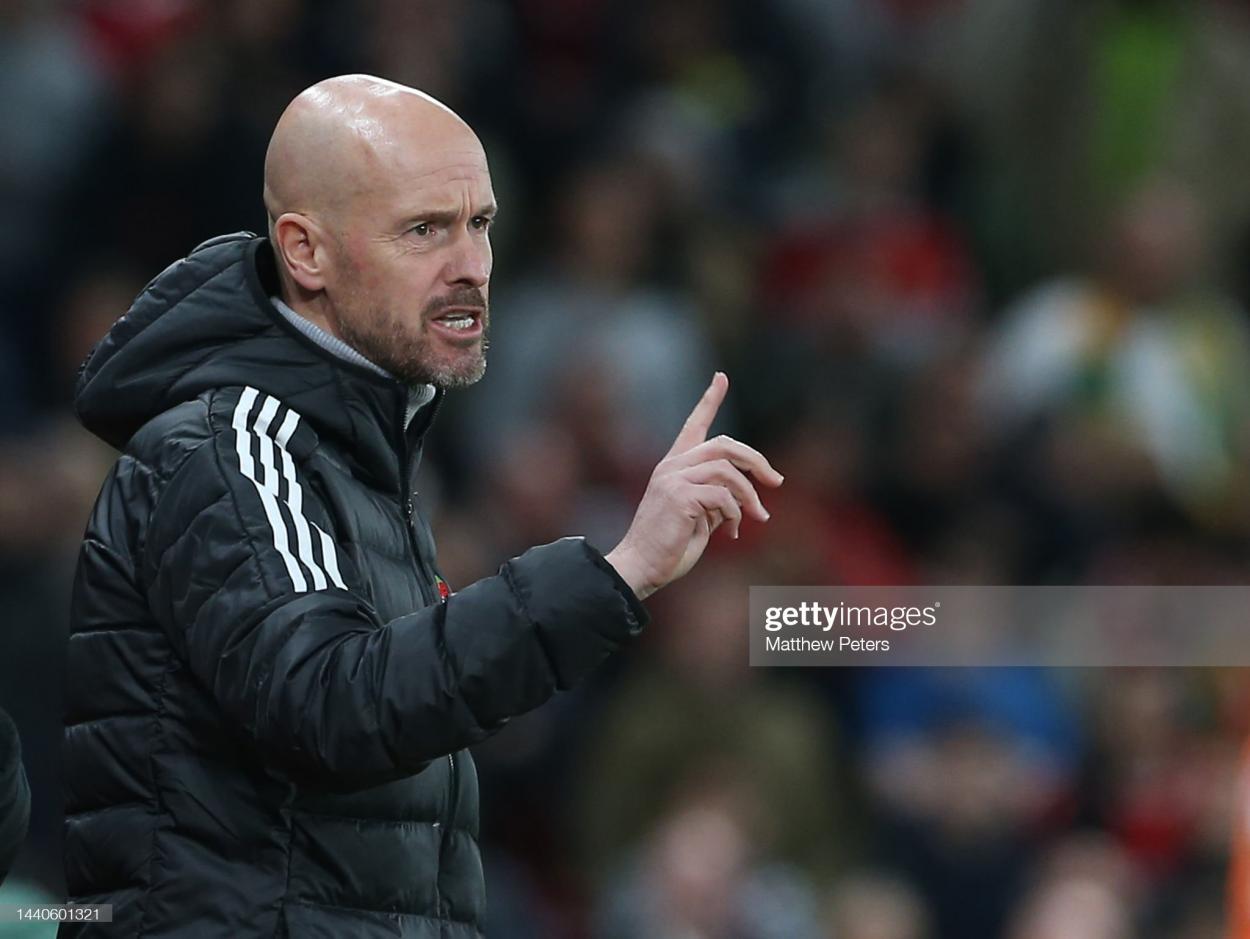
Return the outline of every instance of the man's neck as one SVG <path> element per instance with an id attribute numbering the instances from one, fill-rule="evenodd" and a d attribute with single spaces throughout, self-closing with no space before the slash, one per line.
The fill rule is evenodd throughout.
<path id="1" fill-rule="evenodd" d="M 278 296 L 274 296 L 270 298 L 279 313 L 307 338 L 339 359 L 367 369 L 384 377 L 399 380 L 342 340 L 293 309 Z M 409 426 L 416 413 L 433 399 L 435 392 L 434 386 L 426 384 L 409 387 L 409 399 L 405 417 L 405 427 Z"/>
<path id="2" fill-rule="evenodd" d="M 273 296 L 271 300 L 280 313 L 298 330 L 319 346 L 339 358 L 370 370 L 385 377 L 394 378 L 387 371 L 371 361 L 341 339 L 319 326 L 310 319 L 294 310 L 278 296 Z"/>

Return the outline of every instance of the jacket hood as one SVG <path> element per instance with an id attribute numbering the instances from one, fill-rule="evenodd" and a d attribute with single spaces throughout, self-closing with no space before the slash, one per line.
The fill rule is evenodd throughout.
<path id="1" fill-rule="evenodd" d="M 245 231 L 208 240 L 153 279 L 90 354 L 80 369 L 75 392 L 75 410 L 84 427 L 119 450 L 150 419 L 211 389 L 249 385 L 275 397 L 301 414 L 319 434 L 333 435 L 372 477 L 386 483 L 398 482 L 399 461 L 406 445 L 403 428 L 409 390 L 401 383 L 345 361 L 316 345 L 284 319 L 268 298 L 278 292 L 275 263 L 268 240 Z"/>

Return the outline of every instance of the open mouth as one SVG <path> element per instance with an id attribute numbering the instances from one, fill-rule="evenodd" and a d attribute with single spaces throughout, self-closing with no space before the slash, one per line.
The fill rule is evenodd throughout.
<path id="1" fill-rule="evenodd" d="M 461 338 L 472 338 L 480 335 L 482 330 L 482 311 L 463 309 L 454 309 L 434 318 L 431 322 L 435 328 L 449 335 Z"/>

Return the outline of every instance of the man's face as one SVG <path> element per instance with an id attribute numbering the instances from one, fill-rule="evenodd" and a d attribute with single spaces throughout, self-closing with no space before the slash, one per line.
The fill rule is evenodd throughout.
<path id="1" fill-rule="evenodd" d="M 485 156 L 477 140 L 467 130 L 441 145 L 423 146 L 420 140 L 405 149 L 391 144 L 378 150 L 360 187 L 348 199 L 335 235 L 335 277 L 326 286 L 339 336 L 367 358 L 409 385 L 428 383 L 448 389 L 474 383 L 484 375 L 489 321 L 488 288 L 492 262 L 489 228 L 496 209 Z"/>

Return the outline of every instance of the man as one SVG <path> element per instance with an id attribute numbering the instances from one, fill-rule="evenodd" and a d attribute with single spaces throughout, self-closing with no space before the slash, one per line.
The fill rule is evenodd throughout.
<path id="1" fill-rule="evenodd" d="M 21 759 L 20 741 L 16 727 L 7 713 L 0 707 L 0 884 L 2 884 L 10 871 L 25 839 L 30 815 L 30 793 Z"/>
<path id="2" fill-rule="evenodd" d="M 782 479 L 756 451 L 728 438 L 703 439 L 728 386 L 719 373 L 656 469 L 624 540 L 605 556 L 573 537 L 533 549 L 452 596 L 438 573 L 430 531 L 413 499 L 412 481 L 423 438 L 446 390 L 475 382 L 484 371 L 494 200 L 482 145 L 462 120 L 422 93 L 364 75 L 322 81 L 295 98 L 275 129 L 264 167 L 270 237 L 227 236 L 205 243 L 157 277 L 93 352 L 80 375 L 76 407 L 85 426 L 123 451 L 101 494 L 84 540 L 74 591 L 65 762 L 67 784 L 66 865 L 72 900 L 114 905 L 115 925 L 62 927 L 64 934 L 223 937 L 480 936 L 485 892 L 478 848 L 478 791 L 468 747 L 581 678 L 646 623 L 640 600 L 689 570 L 721 522 L 735 535 L 743 516 L 768 518 L 747 474 L 770 486 Z"/>

